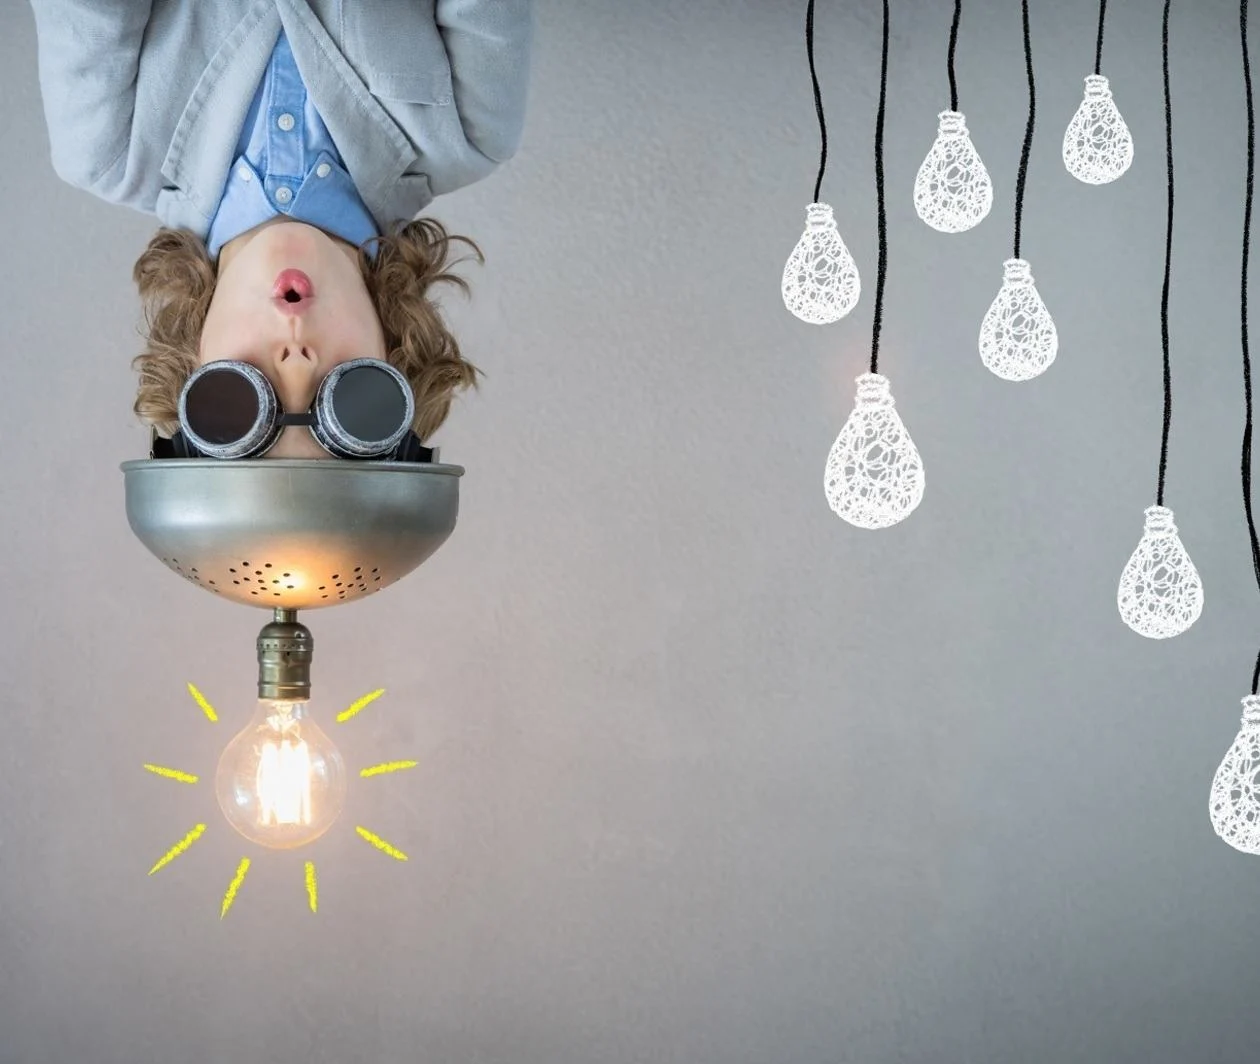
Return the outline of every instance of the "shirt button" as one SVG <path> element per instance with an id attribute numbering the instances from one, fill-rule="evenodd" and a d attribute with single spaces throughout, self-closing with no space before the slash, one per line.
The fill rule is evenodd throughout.
<path id="1" fill-rule="evenodd" d="M 320 163 L 316 168 L 316 175 L 320 178 L 324 178 L 328 176 L 331 171 L 331 166 L 327 163 Z"/>
<path id="2" fill-rule="evenodd" d="M 238 168 L 237 173 L 239 179 L 243 181 L 250 181 L 252 177 L 251 173 L 248 167 L 243 165 Z"/>
<path id="3" fill-rule="evenodd" d="M 295 119 L 293 115 L 287 112 L 279 115 L 277 119 L 277 124 L 280 130 L 287 132 L 293 130 L 295 123 Z"/>
<path id="4" fill-rule="evenodd" d="M 278 202 L 282 204 L 289 203 L 293 195 L 292 190 L 287 186 L 280 186 L 275 193 L 275 197 Z"/>

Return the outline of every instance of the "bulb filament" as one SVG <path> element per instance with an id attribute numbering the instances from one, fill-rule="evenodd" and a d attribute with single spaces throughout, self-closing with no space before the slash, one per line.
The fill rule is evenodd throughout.
<path id="1" fill-rule="evenodd" d="M 311 824 L 311 786 L 312 764 L 308 743 L 300 738 L 293 740 L 288 736 L 298 730 L 298 720 L 292 713 L 292 704 L 279 702 L 276 714 L 269 715 L 268 723 L 280 736 L 279 741 L 269 739 L 262 743 L 256 777 L 256 791 L 259 801 L 259 824 Z"/>
<path id="2" fill-rule="evenodd" d="M 260 804 L 259 817 L 260 824 L 309 824 L 311 820 L 311 758 L 306 741 L 292 742 L 285 738 L 279 743 L 268 741 L 263 744 L 256 780 L 257 792 Z"/>

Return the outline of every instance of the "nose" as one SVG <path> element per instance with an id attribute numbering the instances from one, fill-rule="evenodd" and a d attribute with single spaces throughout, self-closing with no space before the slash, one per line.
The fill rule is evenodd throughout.
<path id="1" fill-rule="evenodd" d="M 307 363 L 314 364 L 314 355 L 309 347 L 295 342 L 294 343 L 280 346 L 277 350 L 278 361 L 282 363 L 286 362 L 291 358 L 300 359 Z"/>
<path id="2" fill-rule="evenodd" d="M 310 409 L 322 374 L 319 357 L 314 347 L 291 338 L 272 349 L 268 375 L 276 389 L 277 397 L 282 408 L 288 413 L 301 413 Z M 278 442 L 267 452 L 270 458 L 320 458 L 328 456 L 311 436 L 309 429 L 289 425 L 282 432 Z"/>
<path id="3" fill-rule="evenodd" d="M 313 400 L 320 373 L 318 356 L 314 348 L 295 339 L 289 339 L 273 347 L 272 358 L 272 377 L 277 389 L 278 398 L 287 412 L 302 412 L 308 409 Z"/>

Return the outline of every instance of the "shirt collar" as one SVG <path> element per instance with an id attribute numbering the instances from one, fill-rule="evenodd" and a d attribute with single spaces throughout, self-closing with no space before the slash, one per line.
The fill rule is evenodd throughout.
<path id="1" fill-rule="evenodd" d="M 279 216 L 313 225 L 357 248 L 379 233 L 375 221 L 362 202 L 348 173 L 326 152 L 321 152 L 294 196 L 286 212 L 278 212 L 267 199 L 263 189 L 263 177 L 242 155 L 234 162 L 229 177 L 230 187 L 212 221 L 207 239 L 207 248 L 211 257 L 216 259 L 225 243 L 270 219 Z"/>

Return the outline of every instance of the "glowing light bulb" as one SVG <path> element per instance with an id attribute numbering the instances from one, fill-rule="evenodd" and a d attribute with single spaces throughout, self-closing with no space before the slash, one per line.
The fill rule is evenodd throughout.
<path id="1" fill-rule="evenodd" d="M 1114 181 L 1126 172 L 1133 160 L 1133 141 L 1126 123 L 1113 101 L 1107 77 L 1096 74 L 1085 77 L 1085 92 L 1083 100 L 1067 127 L 1063 142 L 1063 159 L 1068 172 L 1083 182 L 1096 185 Z"/>
<path id="2" fill-rule="evenodd" d="M 1058 340 L 1056 327 L 1037 290 L 1027 261 L 1018 258 L 1005 261 L 1003 284 L 982 320 L 979 339 L 979 352 L 984 365 L 998 377 L 1011 381 L 1025 381 L 1040 375 L 1053 363 L 1057 354 Z"/>
<path id="3" fill-rule="evenodd" d="M 220 759 L 215 778 L 216 797 L 226 818 L 238 832 L 252 841 L 273 848 L 292 848 L 309 843 L 324 833 L 337 818 L 345 802 L 347 786 L 346 770 L 341 755 L 327 735 L 306 715 L 306 702 L 260 698 L 254 718 L 229 742 Z"/>
<path id="4" fill-rule="evenodd" d="M 1209 804 L 1211 822 L 1218 836 L 1236 849 L 1248 854 L 1260 854 L 1260 696 L 1248 695 L 1242 699 L 1243 713 L 1240 730 L 1217 770 L 1212 783 Z"/>
<path id="5" fill-rule="evenodd" d="M 812 203 L 807 208 L 806 229 L 785 264 L 782 279 L 782 295 L 785 306 L 799 319 L 812 324 L 826 324 L 839 320 L 852 310 L 860 297 L 860 280 L 856 264 L 838 232 L 831 207 L 823 203 Z"/>
<path id="6" fill-rule="evenodd" d="M 1172 510 L 1162 506 L 1153 506 L 1145 510 L 1146 519 L 1143 535 L 1121 574 L 1117 598 L 1119 611 L 1125 624 L 1140 635 L 1156 639 L 1176 636 L 1188 629 L 1201 615 L 1204 598 L 1200 577 L 1179 537 Z"/>
<path id="7" fill-rule="evenodd" d="M 847 419 L 829 453 L 825 471 L 825 493 L 832 510 L 849 523 L 861 528 L 876 529 L 892 526 L 907 517 L 920 503 L 924 492 L 924 470 L 919 453 L 895 408 L 888 379 L 880 374 L 868 373 L 858 377 L 855 407 Z"/>
<path id="8" fill-rule="evenodd" d="M 990 176 L 969 136 L 962 112 L 944 111 L 939 114 L 939 127 L 937 137 L 919 169 L 914 186 L 914 205 L 919 217 L 927 224 L 940 232 L 957 233 L 971 229 L 986 217 L 992 207 L 993 191 Z"/>

